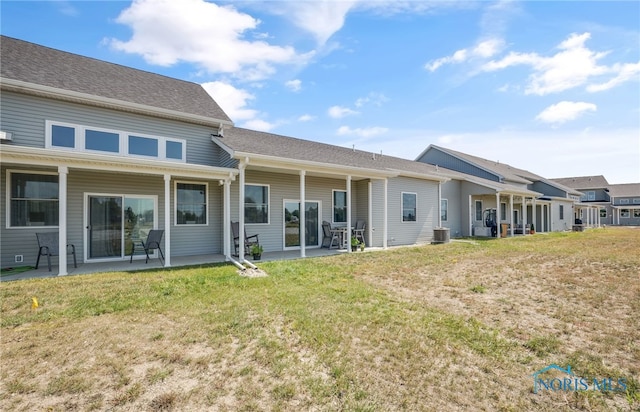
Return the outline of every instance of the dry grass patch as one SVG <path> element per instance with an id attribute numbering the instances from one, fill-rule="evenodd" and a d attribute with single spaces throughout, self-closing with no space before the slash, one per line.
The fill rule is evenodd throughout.
<path id="1" fill-rule="evenodd" d="M 270 276 L 255 278 L 240 277 L 232 265 L 133 273 L 117 273 L 2 283 L 2 304 L 0 409 L 5 410 L 318 410 L 465 410 L 545 411 L 566 410 L 633 410 L 640 407 L 640 340 L 638 314 L 640 310 L 640 230 L 610 229 L 584 232 L 406 248 L 380 252 L 261 264 Z M 552 363 L 571 367 L 580 377 L 624 377 L 629 383 L 627 393 L 567 392 L 533 394 L 532 373 Z M 40 298 L 40 309 L 30 310 L 31 295 Z"/>

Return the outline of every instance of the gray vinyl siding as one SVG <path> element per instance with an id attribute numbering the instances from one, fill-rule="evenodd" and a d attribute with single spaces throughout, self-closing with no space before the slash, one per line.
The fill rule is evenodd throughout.
<path id="1" fill-rule="evenodd" d="M 162 176 L 151 176 L 135 174 L 121 174 L 70 169 L 68 176 L 67 211 L 67 236 L 68 242 L 75 245 L 78 263 L 86 260 L 86 209 L 85 200 L 87 194 L 122 195 L 144 195 L 157 197 L 157 227 L 165 230 L 164 189 L 164 181 Z M 174 180 L 171 187 L 171 256 L 185 256 L 203 254 L 220 254 L 222 249 L 222 223 L 223 193 L 217 181 L 208 182 L 208 205 L 209 223 L 205 226 L 174 226 Z M 0 215 L 2 219 L 2 233 L 0 237 L 2 252 L 2 268 L 14 265 L 15 255 L 20 254 L 24 256 L 24 265 L 35 265 L 37 257 L 37 243 L 35 233 L 57 231 L 59 228 L 6 228 L 6 182 L 7 168 L 2 167 L 2 194 L 0 204 Z M 22 171 L 58 172 L 53 168 L 46 169 L 27 166 L 9 166 L 9 170 Z M 162 246 L 165 251 L 166 234 Z M 55 257 L 52 263 L 57 265 L 58 261 Z"/>
<path id="2" fill-rule="evenodd" d="M 283 212 L 285 200 L 300 200 L 300 176 L 296 174 L 284 174 L 247 170 L 245 178 L 245 184 L 256 184 L 269 185 L 269 224 L 246 224 L 245 227 L 247 235 L 258 234 L 260 243 L 264 248 L 265 252 L 282 250 L 284 246 Z M 321 178 L 312 176 L 305 176 L 305 197 L 307 201 L 320 201 L 320 224 L 324 220 L 331 222 L 332 208 L 332 190 L 346 190 L 346 180 Z M 239 215 L 244 209 L 244 202 L 239 202 L 239 178 L 231 186 L 231 221 L 238 221 Z M 352 210 L 357 210 L 357 195 L 354 190 L 352 194 Z"/>
<path id="3" fill-rule="evenodd" d="M 430 148 L 424 155 L 417 159 L 417 161 L 442 167 L 452 170 L 498 182 L 500 179 L 498 176 L 483 169 L 475 166 L 465 161 L 450 155 L 434 148 Z"/>
<path id="4" fill-rule="evenodd" d="M 572 208 L 573 202 L 569 200 L 565 201 L 554 200 L 551 204 L 551 231 L 558 231 L 571 230 L 574 222 L 574 212 Z M 564 207 L 563 218 L 560 218 L 560 208 L 561 204 Z"/>
<path id="5" fill-rule="evenodd" d="M 536 181 L 531 185 L 530 190 L 542 193 L 546 196 L 555 197 L 566 197 L 567 195 L 566 191 L 557 188 L 540 181 Z"/>
<path id="6" fill-rule="evenodd" d="M 468 196 L 462 200 L 461 195 L 461 182 L 458 180 L 450 180 L 442 184 L 441 192 L 442 198 L 447 200 L 448 206 L 448 220 L 442 222 L 442 227 L 450 228 L 450 237 L 453 238 L 460 237 L 467 234 L 463 233 L 463 228 L 468 228 L 468 223 L 469 219 L 468 212 Z"/>
<path id="7" fill-rule="evenodd" d="M 384 211 L 385 205 L 383 201 L 384 197 L 384 180 L 378 179 L 372 181 L 372 221 L 367 223 L 371 225 L 372 233 L 372 239 L 369 239 L 369 246 L 382 247 L 384 243 Z"/>
<path id="8" fill-rule="evenodd" d="M 13 145 L 45 148 L 45 122 L 48 120 L 142 134 L 154 136 L 182 139 L 186 140 L 186 159 L 187 163 L 218 166 L 224 161 L 228 161 L 228 154 L 225 153 L 211 141 L 211 130 L 204 126 L 175 121 L 99 108 L 72 103 L 18 94 L 2 91 L 2 109 L 0 113 L 0 128 L 4 131 L 9 131 L 13 133 Z"/>
<path id="9" fill-rule="evenodd" d="M 363 180 L 362 181 L 354 182 L 353 187 L 356 207 L 351 206 L 354 212 L 352 215 L 352 226 L 355 226 L 355 222 L 358 220 L 363 220 L 366 222 L 365 239 L 366 244 L 369 245 L 368 229 L 370 223 L 368 214 L 369 180 Z"/>
<path id="10" fill-rule="evenodd" d="M 388 228 L 389 246 L 427 243 L 433 241 L 433 230 L 438 224 L 439 199 L 438 194 L 438 183 L 405 177 L 389 178 L 388 191 Z M 416 222 L 402 222 L 401 200 L 403 192 L 417 193 Z"/>

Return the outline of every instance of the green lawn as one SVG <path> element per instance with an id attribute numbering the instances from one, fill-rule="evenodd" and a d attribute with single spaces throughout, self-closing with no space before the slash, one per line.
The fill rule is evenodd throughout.
<path id="1" fill-rule="evenodd" d="M 603 230 L 420 246 L 311 259 L 261 263 L 269 277 L 253 278 L 241 277 L 234 266 L 222 265 L 130 273 L 113 273 L 1 283 L 1 410 L 343 410 L 352 411 L 427 410 L 584 411 L 639 410 L 640 398 L 640 229 L 609 228 Z M 550 364 L 570 365 L 577 377 L 624 379 L 625 391 L 533 391 L 533 373 Z M 39 308 L 32 309 L 32 296 L 38 298 Z"/>

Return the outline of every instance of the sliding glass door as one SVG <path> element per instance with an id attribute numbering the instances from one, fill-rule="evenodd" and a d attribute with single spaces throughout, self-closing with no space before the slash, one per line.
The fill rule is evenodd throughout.
<path id="1" fill-rule="evenodd" d="M 300 202 L 297 200 L 284 200 L 284 249 L 294 249 L 300 247 Z M 305 204 L 305 243 L 306 247 L 319 246 L 320 238 L 320 223 L 319 219 L 320 213 L 320 202 L 316 201 L 307 201 Z"/>
<path id="2" fill-rule="evenodd" d="M 87 259 L 117 259 L 130 255 L 133 242 L 140 239 L 145 240 L 149 230 L 156 228 L 157 212 L 157 196 L 108 195 L 87 195 Z"/>

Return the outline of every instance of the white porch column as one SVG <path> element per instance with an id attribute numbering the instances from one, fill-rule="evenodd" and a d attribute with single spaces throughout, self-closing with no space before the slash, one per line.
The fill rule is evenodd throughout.
<path id="1" fill-rule="evenodd" d="M 346 229 L 347 243 L 347 252 L 351 254 L 351 244 L 350 240 L 351 236 L 352 214 L 352 206 L 351 197 L 352 197 L 351 184 L 352 178 L 349 174 L 346 179 L 347 204 L 347 225 Z"/>
<path id="2" fill-rule="evenodd" d="M 230 236 L 230 186 L 231 182 L 230 179 L 225 179 L 223 185 L 224 190 L 223 195 L 223 251 L 226 261 L 230 258 L 231 253 L 230 248 L 231 247 L 230 242 L 231 241 Z"/>
<path id="3" fill-rule="evenodd" d="M 367 231 L 369 243 L 370 244 L 366 246 L 371 246 L 373 237 L 372 238 L 373 232 L 373 208 L 372 203 L 373 199 L 372 188 L 372 183 L 370 180 L 368 183 L 368 216 Z"/>
<path id="4" fill-rule="evenodd" d="M 553 232 L 552 209 L 552 205 L 550 202 L 547 206 L 547 216 L 546 216 L 549 228 L 549 232 Z"/>
<path id="5" fill-rule="evenodd" d="M 469 221 L 468 230 L 469 228 L 469 236 L 474 236 L 473 229 L 474 215 L 472 199 L 472 195 L 469 195 L 468 200 Z"/>
<path id="6" fill-rule="evenodd" d="M 510 194 L 509 198 L 510 206 L 510 217 L 508 220 L 510 223 L 510 236 L 513 237 L 514 233 L 514 227 L 515 223 L 513 220 L 514 213 L 512 212 L 514 211 L 513 204 L 513 194 Z"/>
<path id="7" fill-rule="evenodd" d="M 171 175 L 166 173 L 164 176 L 164 212 L 165 242 L 165 246 L 164 255 L 165 253 L 164 266 L 169 268 L 171 265 L 170 259 L 171 259 L 171 205 L 170 199 L 171 189 L 170 191 Z"/>
<path id="8" fill-rule="evenodd" d="M 534 229 L 537 233 L 537 231 L 543 232 L 542 231 L 538 223 L 536 214 L 537 210 L 536 198 L 532 198 L 532 222 L 534 225 Z"/>
<path id="9" fill-rule="evenodd" d="M 438 228 L 442 228 L 442 218 L 441 220 L 442 214 L 442 194 L 441 192 L 442 182 L 439 181 L 438 184 Z"/>
<path id="10" fill-rule="evenodd" d="M 238 234 L 239 238 L 238 240 L 239 244 L 238 251 L 238 261 L 241 263 L 245 262 L 244 261 L 245 230 L 245 216 L 244 209 L 245 187 L 245 171 L 246 163 L 240 162 L 238 166 L 239 168 L 239 211 L 238 215 L 239 223 Z"/>
<path id="11" fill-rule="evenodd" d="M 64 166 L 58 166 L 59 190 L 59 252 L 58 250 L 59 258 L 59 271 L 58 276 L 62 276 L 67 275 L 67 242 L 67 185 L 68 167 Z"/>
<path id="12" fill-rule="evenodd" d="M 305 177 L 306 173 L 304 170 L 300 170 L 300 216 L 299 220 L 300 240 L 300 257 L 304 258 L 306 255 L 306 210 Z"/>
<path id="13" fill-rule="evenodd" d="M 501 218 L 500 211 L 501 207 L 500 202 L 500 192 L 496 193 L 496 214 L 497 234 L 497 238 L 501 238 Z"/>
<path id="14" fill-rule="evenodd" d="M 385 250 L 388 246 L 388 201 L 388 180 L 386 177 L 383 182 L 383 240 L 383 247 Z"/>
<path id="15" fill-rule="evenodd" d="M 522 227 L 523 229 L 522 234 L 524 235 L 526 234 L 527 222 L 527 209 L 526 198 L 524 195 L 522 198 L 521 215 L 522 213 Z"/>

